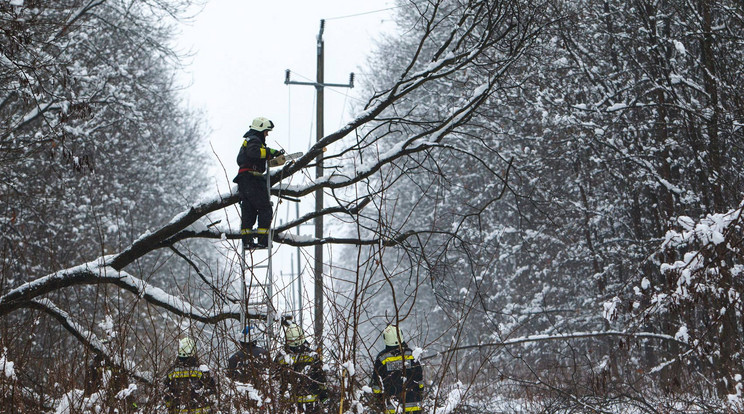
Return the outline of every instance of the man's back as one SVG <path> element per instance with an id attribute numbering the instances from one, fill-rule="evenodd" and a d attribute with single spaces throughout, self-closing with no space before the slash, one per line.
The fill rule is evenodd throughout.
<path id="1" fill-rule="evenodd" d="M 423 380 L 423 370 L 420 363 L 416 361 L 410 349 L 404 344 L 401 346 L 389 346 L 379 353 L 375 361 L 374 370 L 375 382 L 382 380 L 383 391 L 385 395 L 398 395 L 404 392 L 420 393 L 420 386 Z"/>
<path id="2" fill-rule="evenodd" d="M 236 381 L 255 384 L 262 379 L 259 377 L 269 368 L 270 360 L 269 354 L 267 350 L 253 343 L 250 343 L 245 345 L 229 358 L 227 376 Z"/>
<path id="3" fill-rule="evenodd" d="M 325 389 L 325 376 L 319 356 L 306 345 L 298 347 L 286 347 L 286 353 L 277 356 L 277 362 L 282 368 L 282 391 L 291 387 L 293 395 L 297 398 L 312 396 L 319 397 L 324 395 Z"/>
<path id="4" fill-rule="evenodd" d="M 204 366 L 200 366 L 196 358 L 192 357 L 188 358 L 179 358 L 174 365 L 169 371 L 165 379 L 166 389 L 166 405 L 170 411 L 176 411 L 182 409 L 193 409 L 206 408 L 211 406 L 210 398 L 215 392 L 215 383 L 208 369 Z"/>

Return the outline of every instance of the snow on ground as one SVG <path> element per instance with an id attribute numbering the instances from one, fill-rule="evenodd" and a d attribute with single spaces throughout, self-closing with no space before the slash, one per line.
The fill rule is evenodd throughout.
<path id="1" fill-rule="evenodd" d="M 353 377 L 355 374 L 355 368 L 354 361 L 352 360 L 345 362 L 342 365 L 347 371 L 349 375 Z"/>
<path id="2" fill-rule="evenodd" d="M 136 384 L 132 383 L 127 387 L 127 388 L 120 391 L 116 394 L 116 398 L 120 400 L 121 400 L 125 399 L 131 395 L 136 392 L 137 388 L 138 388 Z"/>
<path id="3" fill-rule="evenodd" d="M 0 372 L 2 372 L 5 378 L 12 380 L 16 380 L 16 376 L 14 366 L 14 362 L 7 360 L 7 349 L 4 349 L 3 355 L 0 358 Z"/>
<path id="4" fill-rule="evenodd" d="M 443 404 L 442 407 L 435 410 L 435 414 L 450 414 L 460 403 L 465 395 L 467 389 L 462 383 L 458 381 L 454 388 L 449 393 L 446 400 Z"/>
<path id="5" fill-rule="evenodd" d="M 59 401 L 55 404 L 56 408 L 55 414 L 69 414 L 77 412 L 83 398 L 83 390 L 75 389 L 63 395 Z"/>

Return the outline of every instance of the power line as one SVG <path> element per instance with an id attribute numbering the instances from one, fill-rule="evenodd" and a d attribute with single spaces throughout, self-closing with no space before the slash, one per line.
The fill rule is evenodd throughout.
<path id="1" fill-rule="evenodd" d="M 417 5 L 428 2 L 430 0 L 421 0 L 423 1 L 413 2 L 407 4 L 381 9 L 364 12 L 357 13 L 353 14 L 326 18 L 323 20 L 335 20 L 355 17 L 377 13 L 396 9 L 400 8 L 409 7 Z"/>
<path id="2" fill-rule="evenodd" d="M 365 12 L 364 12 L 348 15 L 333 17 L 323 19 L 326 20 L 335 20 L 348 18 L 361 16 L 371 14 L 377 13 L 390 10 L 396 9 L 405 6 L 395 6 L 393 7 Z"/>
<path id="3" fill-rule="evenodd" d="M 346 92 L 343 93 L 334 89 L 329 89 L 329 91 L 336 94 L 340 96 L 344 96 L 345 100 L 347 99 L 351 99 L 356 101 L 360 103 L 364 103 L 368 102 L 364 99 L 358 98 L 354 96 L 350 95 Z M 306 80 L 307 81 L 312 82 L 312 79 L 297 72 L 293 71 L 292 70 L 292 75 L 296 75 L 298 77 Z M 311 126 L 312 128 L 312 124 L 311 122 Z"/>

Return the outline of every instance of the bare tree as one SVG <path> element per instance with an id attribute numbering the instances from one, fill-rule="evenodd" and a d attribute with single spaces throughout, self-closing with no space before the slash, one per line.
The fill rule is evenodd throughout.
<path id="1" fill-rule="evenodd" d="M 330 338 L 326 359 L 331 370 L 333 409 L 358 409 L 369 404 L 365 388 L 378 330 L 390 322 L 407 326 L 418 356 L 430 362 L 427 409 L 449 412 L 468 395 L 504 395 L 537 411 L 563 408 L 608 413 L 620 404 L 631 404 L 641 412 L 660 412 L 656 407 L 678 407 L 679 399 L 651 398 L 643 388 L 676 362 L 697 363 L 717 354 L 725 366 L 739 349 L 709 331 L 738 332 L 741 300 L 705 294 L 713 287 L 736 293 L 740 259 L 738 219 L 730 221 L 724 233 L 725 253 L 701 237 L 698 254 L 708 260 L 702 267 L 691 261 L 665 268 L 667 277 L 688 287 L 686 265 L 702 279 L 713 268 L 722 277 L 700 286 L 699 297 L 733 311 L 718 316 L 694 307 L 678 313 L 690 326 L 697 315 L 706 314 L 709 332 L 686 331 L 712 345 L 706 348 L 688 338 L 659 307 L 691 302 L 663 287 L 659 264 L 645 259 L 655 253 L 668 221 L 678 213 L 685 185 L 709 205 L 728 206 L 733 198 L 719 188 L 727 180 L 738 183 L 739 174 L 721 159 L 721 137 L 732 138 L 738 129 L 727 123 L 729 135 L 721 134 L 720 90 L 733 89 L 738 79 L 728 67 L 719 68 L 711 58 L 715 38 L 701 36 L 702 89 L 679 81 L 665 65 L 669 38 L 655 36 L 653 5 L 679 12 L 668 2 L 636 4 L 544 1 L 435 0 L 401 3 L 403 32 L 396 34 L 372 61 L 380 76 L 368 86 L 370 98 L 351 122 L 318 140 L 303 157 L 270 173 L 274 197 L 300 199 L 322 189 L 330 202 L 322 209 L 276 227 L 273 242 L 296 246 L 339 246 L 351 260 L 327 267 Z M 177 334 L 198 335 L 210 363 L 221 364 L 229 353 L 229 331 L 242 305 L 230 291 L 236 269 L 238 229 L 214 217 L 239 200 L 235 188 L 191 205 L 163 224 L 115 243 L 100 242 L 100 250 L 30 268 L 17 259 L 0 284 L 0 319 L 12 322 L 15 315 L 46 315 L 109 365 L 146 384 L 156 385 Z M 679 143 L 672 143 L 665 121 L 677 113 L 681 123 L 705 124 L 710 160 L 694 180 L 676 179 L 674 154 L 687 154 Z M 78 133 L 76 118 L 53 103 L 15 109 L 24 100 L 9 93 L 0 110 L 14 128 L 6 133 L 8 141 L 26 126 L 24 119 L 44 120 L 50 132 Z M 49 407 L 49 396 L 31 393 L 21 377 L 0 382 L 1 398 Z M 318 238 L 294 235 L 295 228 L 319 216 L 348 225 L 346 233 Z M 225 382 L 219 403 L 229 407 L 238 399 L 266 402 L 270 389 Z M 74 302 L 92 288 L 99 306 L 118 316 L 110 323 L 75 312 Z M 172 273 L 168 280 L 153 278 L 142 264 L 150 259 L 156 268 L 180 262 L 188 276 Z M 325 149 L 325 177 L 292 183 Z M 116 106 L 109 106 L 86 125 L 108 131 L 106 122 L 116 118 Z M 691 21 L 711 30 L 721 28 L 705 19 L 712 6 L 701 3 Z M 82 2 L 76 11 L 110 21 L 98 2 Z M 207 245 L 226 259 L 216 266 L 191 247 Z M 691 394 L 690 406 L 720 408 L 723 404 L 703 401 L 707 387 Z M 682 110 L 703 95 L 711 112 Z M 655 52 L 648 56 L 638 51 L 633 29 L 649 36 L 639 41 Z M 644 281 L 636 292 L 637 275 L 655 275 L 652 292 Z M 665 360 L 638 363 L 639 348 Z M 140 324 L 162 329 L 157 335 L 132 332 Z M 52 393 L 83 404 L 70 388 Z M 721 369 L 719 378 L 736 383 L 735 370 Z M 710 194 L 700 190 L 708 177 L 718 184 Z M 8 322 L 6 332 L 20 332 L 27 324 Z M 612 17 L 622 16 L 628 28 L 619 33 Z M 640 148 L 660 155 L 649 160 L 633 152 Z M 663 320 L 663 329 L 650 330 L 648 320 Z M 69 158 L 80 165 L 77 148 L 69 148 Z M 249 317 L 264 317 L 266 309 L 251 309 Z M 699 129 L 690 127 L 690 143 L 695 144 Z M 284 408 L 274 399 L 269 412 L 280 412 Z M 84 104 L 73 113 L 90 116 Z M 688 92 L 696 96 L 668 103 Z M 135 125 L 146 120 L 123 117 Z M 28 177 L 16 176 L 16 188 Z M 721 85 L 721 72 L 732 79 Z M 680 250 L 684 243 L 663 246 Z M 742 22 L 734 12 L 731 25 Z M 135 343 L 140 352 L 125 351 Z"/>
<path id="2" fill-rule="evenodd" d="M 279 196 L 302 197 L 321 189 L 331 194 L 334 203 L 321 211 L 309 214 L 276 229 L 274 241 L 291 245 L 335 244 L 365 246 L 398 246 L 415 250 L 414 240 L 425 236 L 429 229 L 417 229 L 400 233 L 386 223 L 386 217 L 375 212 L 380 197 L 397 182 L 396 176 L 402 169 L 409 175 L 422 166 L 419 160 L 441 150 L 469 151 L 446 141 L 464 125 L 499 86 L 509 66 L 519 59 L 540 28 L 526 7 L 511 6 L 497 2 L 473 1 L 454 7 L 444 2 L 409 5 L 420 9 L 420 19 L 416 22 L 419 41 L 394 79 L 381 87 L 353 120 L 338 130 L 323 137 L 300 159 L 272 173 L 272 193 Z M 64 292 L 73 292 L 89 285 L 111 287 L 136 303 L 145 302 L 177 318 L 182 318 L 212 326 L 223 320 L 237 317 L 240 305 L 216 294 L 218 289 L 205 285 L 206 291 L 214 295 L 214 303 L 200 308 L 176 290 L 168 293 L 137 274 L 137 262 L 166 248 L 177 248 L 188 239 L 235 239 L 239 237 L 235 229 L 219 225 L 194 230 L 191 226 L 201 220 L 210 225 L 209 214 L 225 208 L 237 202 L 237 195 L 231 191 L 192 205 L 165 224 L 141 235 L 121 249 L 107 246 L 106 255 L 38 277 L 27 275 L 12 280 L 30 279 L 30 282 L 5 287 L 0 300 L 0 316 L 4 318 L 27 309 L 40 310 L 50 315 L 87 346 L 104 355 L 106 360 L 120 362 L 100 340 L 100 334 L 82 328 L 71 314 L 49 298 Z M 427 88 L 441 88 L 470 68 L 487 62 L 493 67 L 474 78 L 476 84 L 460 94 L 465 97 L 454 102 L 449 113 L 426 120 L 417 120 L 415 116 L 393 116 L 398 104 Z M 333 216 L 361 223 L 361 231 L 351 237 L 327 237 L 311 240 L 294 238 L 290 230 L 318 215 Z M 312 165 L 315 158 L 326 147 L 331 149 L 325 156 L 330 163 L 326 177 L 301 185 L 283 185 L 284 180 Z M 458 30 L 437 33 L 443 21 L 453 21 L 459 26 Z M 389 182 L 375 179 L 379 174 L 393 177 Z M 496 46 L 501 51 L 498 57 L 490 56 Z M 144 379 L 154 380 L 151 370 L 149 375 L 140 375 Z M 387 134 L 376 133 L 387 129 Z"/>

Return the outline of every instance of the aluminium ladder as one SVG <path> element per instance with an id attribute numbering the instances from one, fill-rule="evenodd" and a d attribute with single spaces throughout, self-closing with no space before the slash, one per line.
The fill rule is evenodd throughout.
<path id="1" fill-rule="evenodd" d="M 241 244 L 241 311 L 240 317 L 241 331 L 246 327 L 248 309 L 258 309 L 260 313 L 265 311 L 265 317 L 267 340 L 271 340 L 273 336 L 273 321 L 275 310 L 273 304 L 273 274 L 272 263 L 273 229 L 270 224 L 267 247 L 264 249 L 247 249 Z M 267 163 L 266 174 L 267 191 L 270 199 L 271 186 L 268 161 Z M 255 232 L 252 236 L 258 236 Z"/>

